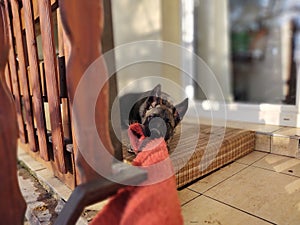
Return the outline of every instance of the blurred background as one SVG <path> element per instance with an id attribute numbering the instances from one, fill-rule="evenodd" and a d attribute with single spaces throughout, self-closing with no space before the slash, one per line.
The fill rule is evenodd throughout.
<path id="1" fill-rule="evenodd" d="M 297 110 L 297 66 L 299 62 L 300 1 L 296 0 L 204 0 L 154 0 L 150 1 L 144 0 L 137 1 L 125 0 L 120 1 L 112 0 L 114 39 L 116 47 L 127 43 L 146 40 L 157 40 L 171 42 L 183 47 L 201 57 L 212 71 L 221 87 L 224 99 L 228 104 L 233 103 L 237 106 L 250 105 L 251 109 L 261 110 L 261 104 L 275 106 L 276 110 L 280 105 L 280 110 L 289 112 Z M 135 83 L 138 91 L 138 86 L 143 90 L 151 90 L 157 81 L 145 81 L 140 78 L 150 76 L 159 76 L 173 81 L 185 90 L 185 94 L 197 102 L 208 100 L 219 100 L 215 93 L 215 85 L 211 85 L 208 77 L 213 75 L 204 72 L 198 67 L 190 54 L 176 53 L 175 57 L 178 63 L 186 72 L 173 66 L 152 62 L 140 63 L 122 68 L 118 73 L 118 86 L 120 91 L 129 85 Z M 148 48 L 146 44 L 144 48 L 138 45 L 137 48 L 132 47 L 128 52 L 121 51 L 116 54 L 117 64 L 133 56 L 136 57 L 151 54 L 158 56 L 163 60 L 167 55 L 164 47 Z M 286 122 L 294 118 L 285 118 Z M 206 85 L 200 87 L 198 83 Z M 265 121 L 268 119 L 256 119 Z M 258 118 L 259 112 L 255 113 Z"/>

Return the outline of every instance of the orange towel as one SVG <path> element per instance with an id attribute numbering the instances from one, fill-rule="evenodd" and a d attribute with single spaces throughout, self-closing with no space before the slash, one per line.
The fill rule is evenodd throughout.
<path id="1" fill-rule="evenodd" d="M 175 177 L 173 173 L 171 161 L 170 161 L 166 144 L 163 138 L 159 138 L 150 140 L 143 135 L 142 129 L 139 124 L 132 124 L 129 129 L 129 136 L 133 147 L 135 151 L 140 150 L 133 162 L 133 165 L 137 166 L 141 166 L 148 170 L 148 179 L 140 186 L 135 187 L 131 186 L 120 189 L 118 193 L 110 199 L 106 206 L 101 210 L 90 224 L 95 225 L 183 225 L 183 220 L 181 214 L 181 210 L 176 187 Z"/>

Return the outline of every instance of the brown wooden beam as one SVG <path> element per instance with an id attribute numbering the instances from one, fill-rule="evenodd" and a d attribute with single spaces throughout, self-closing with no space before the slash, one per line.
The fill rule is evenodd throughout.
<path id="1" fill-rule="evenodd" d="M 115 55 L 113 51 L 115 45 L 114 44 L 113 26 L 112 9 L 111 0 L 106 0 L 108 1 L 103 1 L 104 11 L 104 18 L 105 24 L 103 32 L 102 43 L 103 49 L 103 53 L 110 51 L 111 56 L 110 60 L 110 70 L 116 71 L 115 66 Z M 110 133 L 111 138 L 113 146 L 115 150 L 115 156 L 119 161 L 123 161 L 122 142 L 117 138 L 121 136 L 121 125 L 120 118 L 112 118 L 118 121 L 112 121 L 117 125 L 114 130 L 111 124 L 112 124 L 111 117 L 109 117 Z M 113 114 L 112 113 L 112 106 L 115 101 L 119 106 L 119 102 L 117 98 L 118 92 L 117 82 L 117 78 L 116 73 L 109 77 L 109 115 Z M 117 107 L 118 112 L 113 112 L 120 115 L 120 109 L 121 108 Z"/>
<path id="2" fill-rule="evenodd" d="M 33 111 L 35 118 L 37 129 L 38 140 L 40 153 L 41 158 L 47 161 L 50 159 L 48 152 L 46 129 L 44 114 L 44 110 L 42 97 L 41 90 L 41 84 L 39 70 L 39 64 L 38 60 L 36 38 L 34 28 L 33 13 L 32 11 L 31 0 L 23 0 L 24 19 L 25 21 L 27 46 L 30 71 L 30 76 L 32 88 L 33 99 Z"/>
<path id="3" fill-rule="evenodd" d="M 11 21 L 8 15 L 9 15 L 9 11 L 8 0 L 3 1 L 5 2 L 6 17 L 8 26 L 8 31 L 7 29 L 8 34 L 8 38 L 10 47 L 9 54 L 9 67 L 12 84 L 12 92 L 14 96 L 14 101 L 17 114 L 17 119 L 19 131 L 19 136 L 21 141 L 24 143 L 26 142 L 26 133 L 24 126 L 24 122 L 21 109 L 21 98 L 20 93 L 19 80 L 17 75 L 16 62 L 16 57 L 14 52 L 13 43 L 12 26 Z"/>
<path id="4" fill-rule="evenodd" d="M 58 170 L 62 173 L 66 173 L 67 169 L 65 161 L 65 151 L 63 141 L 63 133 L 61 115 L 60 106 L 60 102 L 57 77 L 58 77 L 57 70 L 57 65 L 54 40 L 53 36 L 53 32 L 52 15 L 50 2 L 47 0 L 39 0 L 38 3 L 40 15 L 40 23 L 42 42 L 44 61 L 47 90 L 47 93 L 50 113 L 50 117 L 52 136 L 52 141 L 54 157 L 55 162 Z"/>
<path id="5" fill-rule="evenodd" d="M 71 139 L 71 129 L 69 111 L 69 104 L 68 100 L 65 95 L 61 98 L 62 106 L 62 122 L 64 134 L 64 138 Z M 63 27 L 61 23 L 61 17 L 60 10 L 58 7 L 57 12 L 57 17 L 58 37 L 58 58 L 62 60 L 61 64 L 65 65 L 68 63 L 65 59 L 65 49 L 64 36 L 64 32 Z M 61 87 L 64 87 L 66 83 L 66 80 L 64 80 L 60 79 L 61 85 Z M 60 90 L 60 92 L 67 91 L 65 90 Z M 64 71 L 60 71 L 65 74 L 65 69 Z M 62 74 L 59 75 L 62 76 Z"/>
<path id="6" fill-rule="evenodd" d="M 34 0 L 30 1 L 32 2 L 32 7 L 34 22 L 36 22 L 38 20 L 39 16 L 38 0 Z M 24 13 L 23 6 L 20 10 L 21 19 L 22 23 L 22 27 L 23 31 L 25 28 Z M 52 10 L 58 7 L 58 0 L 51 0 L 51 6 Z"/>
<path id="7" fill-rule="evenodd" d="M 13 17 L 13 27 L 14 33 L 16 40 L 16 46 L 19 63 L 18 62 L 19 67 L 20 83 L 23 96 L 24 105 L 25 111 L 25 115 L 26 127 L 28 135 L 28 140 L 30 147 L 32 151 L 37 151 L 38 149 L 37 145 L 36 144 L 34 127 L 31 107 L 30 102 L 31 102 L 30 97 L 28 79 L 26 66 L 25 55 L 25 50 L 23 44 L 23 38 L 21 28 L 21 24 L 19 12 L 19 5 L 17 1 L 18 0 L 11 0 L 12 13 Z"/>
<path id="8" fill-rule="evenodd" d="M 103 31 L 103 6 L 101 0 L 94 0 L 84 1 L 64 0 L 59 2 L 63 25 L 71 44 L 71 53 L 68 65 L 67 66 L 67 80 L 69 99 L 71 103 L 71 108 L 73 103 L 75 92 L 80 80 L 87 69 L 93 62 L 101 56 L 102 52 L 101 39 Z M 95 110 L 95 121 L 100 139 L 106 148 L 102 151 L 107 151 L 113 155 L 114 151 L 110 138 L 109 129 L 109 87 L 107 82 L 99 95 Z M 89 181 L 100 176 L 89 166 L 77 148 L 74 148 L 74 152 L 76 156 L 77 179 L 77 183 L 81 183 Z M 100 157 L 97 149 L 94 149 L 94 145 L 80 151 L 86 151 L 88 155 L 89 160 L 102 165 L 102 166 L 108 175 L 111 171 L 112 163 L 110 159 Z M 82 103 L 84 104 L 76 116 L 72 115 L 74 120 L 80 121 L 88 115 L 86 106 L 90 106 L 88 100 Z M 98 75 L 105 79 L 108 75 L 104 73 Z M 78 137 L 74 141 L 79 144 L 82 137 Z M 90 133 L 86 133 L 87 138 Z M 87 86 L 87 92 L 89 91 Z"/>
<path id="9" fill-rule="evenodd" d="M 0 100 L 1 104 L 0 111 L 0 178 L 1 182 L 0 189 L 0 212 L 1 224 L 14 225 L 19 225 L 24 224 L 24 215 L 26 207 L 25 202 L 20 192 L 17 177 L 17 156 L 16 158 L 18 133 L 16 113 L 13 100 L 7 87 L 4 78 L 4 70 L 7 63 L 9 48 L 9 43 L 7 22 L 5 20 L 6 16 L 4 3 L 0 0 L 0 74 Z"/>

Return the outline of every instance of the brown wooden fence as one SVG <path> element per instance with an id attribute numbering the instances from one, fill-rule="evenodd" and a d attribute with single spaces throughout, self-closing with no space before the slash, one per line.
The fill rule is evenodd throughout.
<path id="1" fill-rule="evenodd" d="M 58 0 L 4 0 L 4 2 L 9 28 L 9 42 L 11 46 L 8 63 L 5 69 L 5 80 L 13 96 L 17 115 L 17 119 L 19 130 L 19 144 L 23 148 L 34 158 L 53 170 L 54 174 L 72 189 L 79 183 L 86 180 L 87 174 L 82 175 L 75 161 L 76 145 L 76 141 L 72 132 L 72 126 L 70 116 L 70 103 L 69 99 L 71 90 L 68 87 L 68 83 L 72 82 L 72 77 L 67 81 L 66 75 L 70 72 L 65 68 L 70 55 L 70 49 L 73 43 L 69 43 L 66 33 L 62 25 L 60 8 Z M 104 52 L 113 48 L 113 43 L 111 11 L 110 1 L 104 1 L 105 19 L 105 28 L 102 40 Z M 116 93 L 116 79 L 111 79 L 109 84 L 110 88 L 110 97 L 114 97 Z M 120 149 L 120 144 L 114 140 L 114 149 Z M 121 153 L 117 157 L 122 158 Z"/>
<path id="2" fill-rule="evenodd" d="M 74 190 L 54 224 L 75 224 L 85 207 L 105 199 L 114 194 L 127 183 L 136 185 L 147 179 L 146 171 L 133 167 L 124 168 L 122 163 L 114 163 L 101 155 L 97 149 L 89 148 L 78 150 L 76 143 L 81 143 L 83 136 L 76 136 L 70 131 L 75 129 L 70 117 L 78 121 L 86 118 L 85 111 L 71 115 L 75 91 L 79 81 L 87 67 L 105 51 L 113 48 L 113 44 L 111 24 L 110 1 L 94 0 L 85 1 L 77 0 L 60 0 L 60 6 L 57 1 L 49 0 L 0 0 L 0 151 L 0 177 L 1 181 L 0 190 L 0 217 L 3 224 L 13 225 L 24 223 L 25 203 L 18 186 L 16 160 L 17 136 L 19 135 L 20 144 L 27 152 L 53 170 L 54 174 L 71 187 L 81 183 Z M 95 109 L 95 118 L 98 134 L 102 140 L 105 150 L 121 159 L 120 145 L 112 133 L 109 126 L 110 105 L 116 93 L 116 82 L 115 78 L 106 82 L 99 95 Z M 87 158 L 94 160 L 104 168 L 113 179 L 109 180 L 105 177 L 101 177 L 90 168 L 81 155 L 82 150 L 88 152 Z M 98 74 L 104 79 L 108 78 L 106 72 Z M 106 29 L 103 30 L 103 15 L 105 15 L 105 23 Z M 105 68 L 105 62 L 99 68 Z M 84 105 L 88 106 L 89 102 L 85 101 Z M 68 44 L 66 36 L 71 40 Z M 83 92 L 83 99 L 87 96 Z"/>

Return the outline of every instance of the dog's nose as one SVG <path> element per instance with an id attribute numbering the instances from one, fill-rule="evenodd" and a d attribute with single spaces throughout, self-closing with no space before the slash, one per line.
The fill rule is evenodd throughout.
<path id="1" fill-rule="evenodd" d="M 149 125 L 149 129 L 151 134 L 150 135 L 151 138 L 154 138 L 165 137 L 167 131 L 167 127 L 164 120 L 162 118 L 158 117 L 155 117 L 151 119 Z"/>

